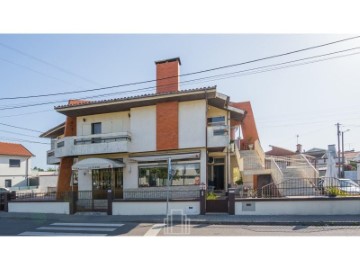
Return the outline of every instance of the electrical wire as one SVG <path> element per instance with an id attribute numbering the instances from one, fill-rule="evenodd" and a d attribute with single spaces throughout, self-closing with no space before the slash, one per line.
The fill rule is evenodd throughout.
<path id="1" fill-rule="evenodd" d="M 1 125 L 14 128 L 19 129 L 30 131 L 39 133 L 43 133 L 43 131 L 36 130 L 22 127 L 15 126 L 4 123 L 0 123 L 0 125 Z"/>
<path id="2" fill-rule="evenodd" d="M 258 67 L 239 71 L 222 74 L 215 75 L 189 80 L 181 84 L 198 81 L 203 83 L 206 78 L 206 82 L 221 80 L 230 78 L 235 77 L 252 75 L 271 71 L 275 70 L 304 65 L 340 58 L 355 55 L 360 54 L 360 53 L 355 53 L 343 55 L 317 60 L 311 61 L 290 65 L 285 65 L 285 64 L 297 62 L 307 59 L 311 59 L 325 56 L 343 52 L 351 50 L 360 49 L 360 47 L 357 47 L 349 49 L 326 54 L 299 59 L 285 62 L 281 63 Z M 120 94 L 129 93 L 147 90 L 151 91 L 156 87 L 152 86 L 148 87 L 119 92 L 105 94 L 85 97 L 78 98 L 81 99 L 88 99 Z M 57 100 L 59 101 L 54 101 L 38 103 L 33 103 L 26 105 L 12 106 L 14 107 L 1 108 L 0 110 L 6 110 L 37 106 L 58 103 L 62 102 L 66 102 L 69 100 Z M 244 73 L 249 71 L 253 71 L 255 70 L 260 70 L 254 72 Z M 164 86 L 174 85 L 173 84 L 169 84 Z M 270 69 L 268 67 L 277 67 Z M 210 78 L 214 78 L 216 79 L 208 80 Z M 269 69 L 263 69 L 267 68 Z"/>
<path id="3" fill-rule="evenodd" d="M 72 76 L 77 77 L 89 83 L 95 84 L 98 85 L 102 85 L 98 83 L 81 75 L 75 73 L 71 71 L 65 69 L 57 65 L 51 63 L 40 58 L 25 52 L 18 49 L 10 46 L 1 42 L 0 41 L 0 46 L 1 46 L 22 55 L 46 65 L 54 68 L 62 72 Z"/>
<path id="4" fill-rule="evenodd" d="M 172 76 L 164 78 L 148 80 L 144 81 L 136 82 L 121 84 L 105 87 L 83 90 L 67 92 L 63 92 L 47 94 L 26 96 L 11 97 L 1 98 L 0 100 L 3 100 L 33 98 L 51 96 L 69 94 L 97 91 L 116 88 L 136 85 L 149 83 L 176 77 L 183 77 L 193 75 L 224 69 L 235 67 L 248 64 L 257 62 L 276 58 L 286 56 L 293 54 L 323 47 L 331 45 L 338 43 L 356 39 L 360 37 L 359 35 L 354 37 L 348 38 L 335 41 L 319 45 L 309 47 L 285 53 L 270 56 L 256 59 L 234 64 L 217 67 L 203 70 L 184 74 L 177 76 Z"/>

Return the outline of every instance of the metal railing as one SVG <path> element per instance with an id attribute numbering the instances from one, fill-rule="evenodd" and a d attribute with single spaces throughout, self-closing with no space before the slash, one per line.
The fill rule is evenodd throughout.
<path id="1" fill-rule="evenodd" d="M 270 163 L 271 175 L 274 183 L 279 183 L 283 182 L 283 174 L 279 166 L 275 160 L 274 158 L 270 158 Z"/>
<path id="2" fill-rule="evenodd" d="M 256 140 L 254 144 L 254 148 L 259 158 L 262 165 L 264 166 L 265 162 L 265 154 L 260 144 L 259 140 Z"/>
<path id="3" fill-rule="evenodd" d="M 132 190 L 125 190 L 124 193 L 124 200 L 166 200 L 167 198 L 168 193 L 167 189 L 147 190 L 145 187 L 144 189 Z M 200 190 L 198 189 L 188 189 L 190 190 L 182 189 L 170 189 L 169 192 L 169 199 L 172 200 L 198 200 L 200 197 Z"/>
<path id="4" fill-rule="evenodd" d="M 72 192 L 15 192 L 16 196 L 15 197 L 10 200 L 12 201 L 70 201 L 70 200 L 72 196 Z"/>
<path id="5" fill-rule="evenodd" d="M 319 177 L 319 173 L 316 169 L 306 157 L 305 155 L 301 154 L 300 156 L 306 163 L 308 165 L 304 167 L 304 177 L 309 178 L 313 178 L 311 177 L 317 178 Z"/>
<path id="6" fill-rule="evenodd" d="M 240 186 L 235 189 L 235 194 L 237 198 L 266 198 L 270 199 L 283 198 L 308 198 L 319 197 L 323 198 L 340 197 L 360 197 L 360 180 L 352 181 L 356 184 L 351 186 L 344 183 L 335 178 L 325 178 L 313 178 L 289 179 L 279 184 L 271 183 L 260 188 L 253 188 L 246 186 Z"/>

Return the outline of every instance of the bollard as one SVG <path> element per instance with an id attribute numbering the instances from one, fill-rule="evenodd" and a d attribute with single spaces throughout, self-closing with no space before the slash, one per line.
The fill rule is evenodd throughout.
<path id="1" fill-rule="evenodd" d="M 113 196 L 113 192 L 112 190 L 108 190 L 107 193 L 107 197 L 108 203 L 107 201 L 108 205 L 107 210 L 107 215 L 112 215 L 112 210 Z"/>
<path id="2" fill-rule="evenodd" d="M 229 203 L 228 207 L 228 211 L 229 215 L 235 215 L 235 189 L 231 188 L 229 189 L 228 198 L 228 203 Z"/>
<path id="3" fill-rule="evenodd" d="M 206 213 L 206 202 L 205 191 L 206 190 L 202 189 L 200 191 L 200 215 L 205 215 Z"/>

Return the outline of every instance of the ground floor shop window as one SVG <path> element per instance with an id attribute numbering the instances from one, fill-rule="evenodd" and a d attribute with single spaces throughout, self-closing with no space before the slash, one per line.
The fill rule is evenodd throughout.
<path id="1" fill-rule="evenodd" d="M 171 185 L 175 186 L 190 185 L 195 185 L 200 184 L 200 163 L 185 163 L 181 164 L 176 164 L 172 165 L 173 177 Z M 163 164 L 165 165 L 147 166 L 139 167 L 139 187 L 158 187 L 167 185 L 168 171 L 167 165 Z"/>
<path id="2" fill-rule="evenodd" d="M 100 169 L 92 170 L 92 176 L 93 190 L 106 190 L 114 188 L 122 188 L 123 186 L 123 168 L 117 168 L 113 169 Z"/>

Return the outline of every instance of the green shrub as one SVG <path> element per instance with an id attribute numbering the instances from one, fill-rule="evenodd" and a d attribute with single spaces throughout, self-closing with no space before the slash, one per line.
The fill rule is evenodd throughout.
<path id="1" fill-rule="evenodd" d="M 330 196 L 346 196 L 347 194 L 347 193 L 335 187 L 329 187 L 331 188 L 327 188 L 326 191 L 327 195 Z"/>
<path id="2" fill-rule="evenodd" d="M 216 200 L 218 197 L 215 193 L 211 192 L 207 194 L 207 198 L 205 199 L 210 200 Z"/>
<path id="3" fill-rule="evenodd" d="M 242 185 L 243 183 L 243 182 L 242 178 L 240 178 L 234 182 L 236 183 L 234 184 L 238 185 Z"/>

